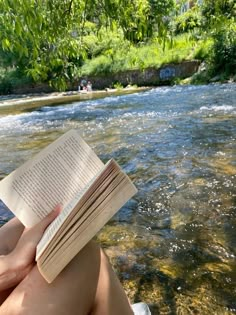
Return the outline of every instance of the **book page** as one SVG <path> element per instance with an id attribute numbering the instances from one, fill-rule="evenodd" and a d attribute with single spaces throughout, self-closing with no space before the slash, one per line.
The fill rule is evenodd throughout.
<path id="1" fill-rule="evenodd" d="M 38 266 L 41 273 L 48 282 L 52 282 L 61 271 L 70 261 L 87 243 L 105 224 L 137 191 L 135 187 L 131 183 L 127 176 L 122 184 L 117 186 L 104 202 L 101 206 L 100 210 L 90 222 L 84 226 L 81 226 L 73 235 L 73 239 L 70 239 L 68 243 L 62 248 L 56 252 L 54 256 L 49 256 L 46 262 L 41 262 L 39 257 Z"/>
<path id="2" fill-rule="evenodd" d="M 58 204 L 60 204 L 69 211 L 68 207 L 72 199 L 81 192 L 81 195 L 85 187 L 104 166 L 102 162 L 92 150 L 79 135 L 76 130 L 71 130 L 62 136 L 43 150 L 32 159 L 10 174 L 0 182 L 0 198 L 7 206 L 20 220 L 27 227 L 34 225 L 49 213 Z M 59 217 L 58 222 L 63 219 L 64 214 L 63 210 Z"/>
<path id="3" fill-rule="evenodd" d="M 78 227 L 78 221 L 80 217 L 84 221 L 88 215 L 85 212 L 88 210 L 92 212 L 94 208 L 93 203 L 97 200 L 99 203 L 98 197 L 118 174 L 120 172 L 120 168 L 114 160 L 109 160 L 106 164 L 101 172 L 94 179 L 88 186 L 83 195 L 79 199 L 75 198 L 73 202 L 77 201 L 73 208 L 75 208 L 69 214 L 68 212 L 68 217 L 64 221 L 60 222 L 60 227 L 57 221 L 57 217 L 53 222 L 48 228 L 45 232 L 37 247 L 36 256 L 36 262 L 40 256 L 47 257 L 57 245 L 59 243 L 65 242 L 65 240 L 72 234 L 74 229 Z M 57 223 L 57 230 L 52 226 Z M 50 243 L 48 243 L 48 239 L 50 239 Z M 54 233 L 52 233 L 52 228 L 53 230 Z"/>
<path id="4" fill-rule="evenodd" d="M 51 247 L 54 246 L 54 239 L 59 236 L 63 238 L 64 233 L 70 228 L 70 223 L 74 218 L 76 216 L 81 214 L 82 216 L 81 209 L 78 210 L 78 204 L 82 206 L 83 203 L 88 201 L 91 197 L 93 186 L 97 187 L 98 184 L 100 184 L 104 176 L 104 172 L 106 173 L 109 168 L 110 160 L 93 178 L 74 198 L 67 206 L 63 211 L 63 214 L 58 216 L 48 227 L 45 231 L 40 241 L 37 246 L 36 253 L 36 262 L 45 250 L 49 251 Z M 50 244 L 48 241 L 50 238 Z"/>
<path id="5" fill-rule="evenodd" d="M 114 180 L 111 184 L 111 185 L 108 184 L 104 191 L 99 194 L 92 204 L 86 210 L 88 211 L 84 211 L 82 216 L 79 217 L 74 224 L 70 225 L 70 227 L 67 232 L 57 244 L 52 249 L 51 247 L 50 255 L 50 259 L 52 259 L 55 254 L 59 251 L 63 251 L 67 248 L 68 244 L 68 240 L 71 243 L 74 239 L 75 234 L 80 230 L 86 226 L 87 226 L 97 217 L 98 213 L 102 212 L 103 210 L 103 206 L 102 206 L 108 198 L 108 197 L 112 192 L 114 190 L 121 184 L 123 178 L 124 181 L 124 177 L 122 173 L 118 174 L 120 175 L 115 176 Z M 42 263 L 44 259 L 48 260 L 49 253 L 45 252 L 44 251 L 42 259 L 40 259 L 41 264 Z"/>

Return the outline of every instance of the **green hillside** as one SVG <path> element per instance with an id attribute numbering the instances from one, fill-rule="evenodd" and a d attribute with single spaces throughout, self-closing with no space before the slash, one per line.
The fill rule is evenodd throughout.
<path id="1" fill-rule="evenodd" d="M 204 62 L 204 70 L 193 78 L 193 82 L 208 82 L 213 77 L 217 76 L 218 80 L 235 79 L 236 59 L 236 5 L 234 0 L 177 1 L 171 0 L 105 0 L 101 1 L 83 0 L 17 0 L 13 1 L 0 0 L 0 94 L 11 93 L 14 86 L 25 84 L 32 84 L 45 82 L 59 90 L 65 90 L 69 82 L 73 82 L 82 76 L 111 74 L 130 69 L 138 69 L 142 70 L 150 66 L 159 67 L 164 64 L 180 62 L 184 60 L 198 59 Z"/>

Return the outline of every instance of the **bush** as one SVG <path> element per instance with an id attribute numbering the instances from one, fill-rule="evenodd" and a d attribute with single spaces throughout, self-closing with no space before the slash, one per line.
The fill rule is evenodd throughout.
<path id="1" fill-rule="evenodd" d="M 204 61 L 208 60 L 211 53 L 213 44 L 213 40 L 212 39 L 208 39 L 199 43 L 199 45 L 196 50 L 193 57 L 195 58 L 193 59 L 197 59 L 203 61 Z"/>
<path id="2" fill-rule="evenodd" d="M 113 84 L 113 87 L 118 90 L 123 89 L 123 85 L 119 82 L 117 82 Z"/>
<path id="3" fill-rule="evenodd" d="M 201 18 L 199 10 L 197 6 L 193 7 L 193 8 L 178 16 L 174 22 L 174 29 L 175 35 L 181 34 L 183 33 L 192 32 L 196 29 L 198 29 L 201 25 Z"/>
<path id="4" fill-rule="evenodd" d="M 11 81 L 7 78 L 1 78 L 0 81 L 0 95 L 2 95 L 11 94 L 12 92 L 12 85 Z"/>
<path id="5" fill-rule="evenodd" d="M 167 43 L 164 51 L 163 46 L 157 39 L 154 39 L 148 43 L 136 45 L 131 45 L 127 46 L 125 42 L 123 46 L 122 45 L 117 49 L 113 49 L 113 54 L 108 54 L 108 50 L 103 52 L 104 53 L 92 59 L 87 59 L 81 69 L 81 75 L 87 76 L 112 73 L 134 69 L 145 69 L 149 67 L 159 67 L 164 64 L 171 63 L 177 63 L 185 60 L 189 60 L 194 57 L 194 53 L 198 46 L 197 41 L 191 36 L 187 34 L 183 34 L 175 37 L 172 41 Z"/>
<path id="6" fill-rule="evenodd" d="M 111 58 L 108 57 L 103 55 L 101 55 L 91 60 L 87 60 L 81 69 L 81 74 L 84 75 L 91 75 L 106 74 L 111 72 L 111 67 L 112 63 Z"/>
<path id="7" fill-rule="evenodd" d="M 212 53 L 211 58 L 211 65 L 213 74 L 216 74 L 224 72 L 228 75 L 234 75 L 236 72 L 236 27 L 235 25 L 232 27 L 225 27 L 223 28 L 218 32 L 214 34 L 214 41 Z"/>
<path id="8" fill-rule="evenodd" d="M 4 95 L 13 93 L 14 88 L 25 85 L 30 84 L 33 82 L 31 78 L 28 77 L 23 73 L 17 69 L 11 69 L 13 70 L 4 71 L 0 71 L 0 95 Z"/>
<path id="9" fill-rule="evenodd" d="M 199 72 L 194 74 L 191 79 L 190 82 L 192 84 L 205 84 L 209 83 L 211 78 L 210 73 L 206 70 Z"/>

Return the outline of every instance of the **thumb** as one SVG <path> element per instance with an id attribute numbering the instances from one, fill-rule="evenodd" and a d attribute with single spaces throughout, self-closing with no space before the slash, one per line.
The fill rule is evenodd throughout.
<path id="1" fill-rule="evenodd" d="M 36 229 L 42 233 L 44 232 L 44 231 L 51 222 L 58 216 L 62 209 L 62 207 L 61 205 L 57 205 L 46 217 L 35 226 Z"/>
<path id="2" fill-rule="evenodd" d="M 53 211 L 48 214 L 43 220 L 31 228 L 27 228 L 25 229 L 16 246 L 12 253 L 12 257 L 17 257 L 18 265 L 20 265 L 23 269 L 31 263 L 35 255 L 36 247 L 48 225 L 57 217 L 60 212 L 62 208 L 59 204 L 58 206 L 55 207 Z"/>

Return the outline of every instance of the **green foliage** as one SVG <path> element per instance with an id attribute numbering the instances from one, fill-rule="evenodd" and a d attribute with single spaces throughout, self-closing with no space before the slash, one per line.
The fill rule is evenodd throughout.
<path id="1" fill-rule="evenodd" d="M 73 80 L 78 73 L 79 68 L 86 57 L 92 57 L 102 53 L 112 59 L 116 48 L 113 44 L 110 48 L 108 42 L 104 42 L 99 45 L 92 44 L 93 40 L 98 43 L 97 36 L 100 29 L 122 30 L 122 35 L 130 41 L 137 42 L 144 40 L 153 35 L 154 29 L 161 37 L 166 36 L 168 21 L 163 18 L 169 15 L 174 5 L 174 0 L 67 0 L 16 0 L 12 1 L 0 0 L 0 46 L 0 61 L 3 66 L 7 67 L 16 65 L 35 81 L 46 81 L 60 89 L 64 89 L 68 81 Z M 108 44 L 106 48 L 104 44 Z"/>
<path id="2" fill-rule="evenodd" d="M 117 50 L 121 50 L 124 52 L 129 48 L 130 42 L 124 39 L 121 29 L 114 28 L 113 30 L 107 29 L 104 27 L 100 27 L 99 31 L 93 32 L 83 37 L 83 43 L 86 50 L 87 58 L 89 59 L 100 55 L 103 54 L 109 57 L 113 58 L 113 56 Z"/>
<path id="3" fill-rule="evenodd" d="M 211 76 L 209 72 L 205 70 L 204 71 L 197 73 L 193 75 L 190 81 L 191 84 L 206 84 L 210 82 Z"/>
<path id="4" fill-rule="evenodd" d="M 13 89 L 23 85 L 28 85 L 33 83 L 31 79 L 30 78 L 25 76 L 19 69 L 15 69 L 10 71 L 7 71 L 2 68 L 0 68 L 0 95 L 2 95 L 11 94 L 13 91 Z"/>
<path id="5" fill-rule="evenodd" d="M 107 51 L 91 60 L 87 59 L 81 69 L 81 74 L 89 76 L 94 75 L 101 75 L 105 73 L 115 73 L 132 69 L 144 69 L 150 67 L 159 67 L 164 64 L 168 63 L 179 62 L 184 60 L 188 60 L 193 58 L 199 46 L 197 42 L 190 36 L 185 34 L 174 38 L 172 42 L 167 44 L 164 52 L 162 44 L 156 39 L 154 39 L 147 44 L 142 44 L 137 46 L 132 44 L 126 45 L 126 41 L 120 42 L 120 49 L 118 45 L 112 57 L 106 54 Z M 127 49 L 122 49 L 122 46 Z"/>
<path id="6" fill-rule="evenodd" d="M 94 74 L 92 75 L 102 74 L 106 74 L 111 72 L 111 60 L 109 57 L 102 55 L 95 58 L 94 58 L 90 61 L 88 60 L 81 69 L 80 71 L 81 75 L 89 75 Z"/>
<path id="7" fill-rule="evenodd" d="M 0 41 L 2 44 L 2 50 L 13 56 L 17 65 L 36 81 L 41 80 L 53 81 L 55 77 L 59 76 L 67 81 L 68 72 L 70 66 L 69 62 L 70 58 L 76 57 L 79 48 L 77 40 L 72 36 L 72 32 L 78 23 L 82 22 L 82 8 L 78 5 L 78 1 L 60 0 L 45 1 L 41 0 L 37 1 L 31 0 L 16 0 L 12 1 L 0 1 L 0 27 L 2 31 L 0 35 Z"/>
<path id="8" fill-rule="evenodd" d="M 209 75 L 213 76 L 218 75 L 224 77 L 235 73 L 236 65 L 236 4 L 235 0 L 205 0 L 203 4 L 201 12 L 202 14 L 202 31 L 207 37 L 212 39 L 213 43 L 212 48 L 209 52 L 207 62 L 208 60 L 208 69 Z"/>
<path id="9" fill-rule="evenodd" d="M 211 58 L 211 65 L 213 74 L 221 73 L 225 73 L 227 75 L 232 75 L 236 73 L 236 24 L 230 23 L 226 25 L 220 30 L 213 35 L 214 43 Z"/>
<path id="10" fill-rule="evenodd" d="M 202 8 L 202 21 L 203 29 L 209 32 L 209 28 L 218 28 L 220 23 L 221 24 L 225 22 L 224 21 L 228 19 L 235 18 L 236 16 L 236 5 L 235 0 L 204 0 Z"/>
<path id="11" fill-rule="evenodd" d="M 166 28 L 168 24 L 168 19 L 164 19 L 168 17 L 174 8 L 175 2 L 174 0 L 112 0 L 114 1 L 105 1 L 105 5 L 108 2 L 107 10 L 106 12 L 110 19 L 109 21 L 111 25 L 115 22 L 116 25 L 121 27 L 123 31 L 125 39 L 126 39 L 134 43 L 137 43 L 151 37 L 155 31 L 158 31 L 159 36 L 162 37 L 166 35 Z M 97 7 L 94 4 L 96 15 L 101 23 L 102 18 L 105 15 L 101 12 L 101 8 L 104 4 Z"/>
<path id="12" fill-rule="evenodd" d="M 113 87 L 118 90 L 123 89 L 123 85 L 119 82 L 117 82 L 113 84 Z"/>
<path id="13" fill-rule="evenodd" d="M 7 93 L 18 83 L 18 78 L 28 77 L 31 82 L 47 82 L 58 89 L 66 89 L 68 83 L 73 82 L 81 75 L 85 75 L 114 73 L 130 69 L 144 69 L 148 67 L 158 67 L 166 63 L 178 62 L 194 58 L 210 62 L 213 74 L 219 71 L 230 71 L 235 65 L 235 30 L 231 25 L 235 25 L 236 11 L 235 0 L 205 0 L 202 6 L 196 6 L 181 15 L 179 9 L 183 1 L 165 0 L 23 0 L 0 0 L 0 66 L 6 69 L 15 69 L 12 73 L 16 76 L 16 80 L 6 72 L 1 80 L 1 89 Z"/>
<path id="14" fill-rule="evenodd" d="M 180 15 L 177 16 L 174 23 L 174 30 L 175 34 L 179 34 L 188 32 L 192 32 L 199 28 L 201 25 L 201 19 L 200 10 L 198 6 L 194 6 L 193 8 Z"/>
<path id="15" fill-rule="evenodd" d="M 12 85 L 10 81 L 6 78 L 2 78 L 1 80 L 0 78 L 0 95 L 4 95 L 12 93 Z"/>
<path id="16" fill-rule="evenodd" d="M 213 43 L 213 39 L 212 38 L 208 38 L 204 40 L 198 42 L 198 44 L 197 48 L 196 48 L 193 56 L 194 58 L 195 59 L 203 61 L 207 61 L 209 58 L 211 54 L 212 50 Z"/>

